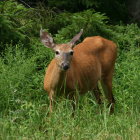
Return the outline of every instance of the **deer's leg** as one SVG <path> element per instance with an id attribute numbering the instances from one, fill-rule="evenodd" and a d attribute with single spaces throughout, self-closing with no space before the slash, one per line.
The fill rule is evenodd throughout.
<path id="1" fill-rule="evenodd" d="M 49 94 L 49 98 L 50 102 L 49 106 L 50 110 L 50 113 L 52 113 L 53 107 L 53 102 L 54 90 L 51 90 Z"/>
<path id="2" fill-rule="evenodd" d="M 76 96 L 74 92 L 69 93 L 69 97 L 68 95 L 69 100 L 71 100 L 72 110 L 72 116 L 74 117 L 75 116 L 75 112 L 77 105 L 78 101 L 78 97 Z"/>
<path id="3" fill-rule="evenodd" d="M 69 97 L 68 95 L 69 98 L 72 102 L 72 108 L 74 112 L 76 108 L 76 106 L 77 100 L 73 92 L 69 93 Z"/>
<path id="4" fill-rule="evenodd" d="M 94 95 L 98 104 L 101 104 L 102 103 L 101 98 L 101 93 L 99 89 L 98 84 L 95 89 L 94 87 Z"/>
<path id="5" fill-rule="evenodd" d="M 103 77 L 101 83 L 106 97 L 109 103 L 108 107 L 110 107 L 110 113 L 111 115 L 114 111 L 114 107 L 115 101 L 112 91 L 112 73 L 110 73 L 107 77 Z"/>

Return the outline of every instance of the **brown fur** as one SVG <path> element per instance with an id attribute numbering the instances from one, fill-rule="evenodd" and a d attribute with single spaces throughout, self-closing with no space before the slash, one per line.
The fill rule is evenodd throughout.
<path id="1" fill-rule="evenodd" d="M 75 92 L 77 88 L 78 89 L 80 94 L 87 93 L 85 92 L 95 90 L 95 96 L 99 104 L 101 102 L 99 89 L 97 84 L 100 79 L 102 81 L 102 85 L 105 92 L 105 94 L 110 104 L 112 104 L 111 108 L 111 112 L 115 111 L 114 110 L 114 103 L 115 101 L 113 97 L 112 90 L 112 80 L 114 68 L 114 66 L 117 54 L 117 49 L 115 43 L 99 36 L 94 36 L 96 37 L 89 37 L 85 38 L 83 42 L 75 46 L 73 50 L 74 50 L 74 54 L 71 61 L 70 67 L 67 71 L 63 71 L 58 67 L 57 63 L 57 59 L 55 58 L 52 60 L 47 69 L 46 74 L 44 80 L 44 88 L 49 94 L 50 100 L 52 101 L 53 100 L 53 96 L 57 90 L 58 89 L 63 89 L 64 84 L 66 89 L 66 94 L 70 94 L 71 92 Z M 52 102 L 50 102 L 50 109 L 52 112 Z M 66 83 L 65 84 L 62 82 L 66 81 Z M 63 92 L 63 90 L 60 91 Z"/>

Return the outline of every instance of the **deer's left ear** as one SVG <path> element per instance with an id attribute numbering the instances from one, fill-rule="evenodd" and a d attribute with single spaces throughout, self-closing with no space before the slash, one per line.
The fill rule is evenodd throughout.
<path id="1" fill-rule="evenodd" d="M 74 36 L 70 42 L 68 44 L 72 46 L 72 48 L 75 44 L 80 38 L 83 32 L 83 29 L 81 29 L 81 30 L 78 34 Z"/>
<path id="2" fill-rule="evenodd" d="M 40 35 L 41 41 L 45 46 L 53 49 L 55 46 L 55 42 L 54 44 L 53 39 L 51 35 L 49 35 L 49 33 L 41 29 L 40 31 Z"/>

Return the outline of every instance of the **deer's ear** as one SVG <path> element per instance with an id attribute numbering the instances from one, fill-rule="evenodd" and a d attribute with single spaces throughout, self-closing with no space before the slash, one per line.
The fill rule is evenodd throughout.
<path id="1" fill-rule="evenodd" d="M 53 38 L 52 38 L 50 34 L 49 36 L 49 33 L 41 29 L 40 32 L 40 37 L 41 41 L 45 46 L 53 49 L 55 47 L 55 43 L 53 42 Z"/>
<path id="2" fill-rule="evenodd" d="M 81 29 L 81 30 L 78 34 L 74 36 L 70 42 L 68 44 L 72 46 L 72 48 L 75 44 L 80 38 L 83 32 L 83 29 Z"/>

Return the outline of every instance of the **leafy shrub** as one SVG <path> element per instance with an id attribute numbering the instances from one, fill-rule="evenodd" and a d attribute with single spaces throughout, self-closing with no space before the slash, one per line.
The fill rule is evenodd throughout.
<path id="1" fill-rule="evenodd" d="M 33 48 L 34 44 L 36 44 L 36 40 L 38 42 L 39 37 L 39 33 L 40 27 L 46 28 L 55 36 L 55 40 L 59 43 L 60 42 L 66 42 L 70 40 L 75 34 L 79 32 L 81 28 L 83 28 L 85 33 L 81 36 L 84 38 L 88 36 L 99 35 L 103 36 L 104 37 L 116 41 L 122 50 L 124 47 L 129 50 L 130 44 L 131 46 L 130 42 L 134 44 L 135 44 L 136 47 L 139 43 L 139 30 L 138 26 L 134 24 L 126 26 L 120 25 L 122 26 L 111 26 L 107 25 L 108 21 L 108 17 L 103 14 L 96 12 L 93 10 L 87 10 L 82 12 L 74 13 L 70 13 L 66 12 L 58 14 L 55 13 L 53 9 L 47 8 L 40 4 L 35 8 L 26 8 L 22 5 L 12 0 L 9 1 L 5 1 L 0 3 L 0 9 L 1 7 L 0 14 L 2 15 L 0 18 L 1 21 L 0 26 L 1 31 L 0 33 L 1 39 L 0 37 L 0 42 L 2 42 L 0 45 L 1 50 L 5 48 L 5 44 L 13 42 L 11 43 L 15 44 L 19 42 L 19 41 L 23 43 L 23 47 L 30 48 L 34 49 Z M 11 8 L 14 7 L 16 8 Z"/>
<path id="2" fill-rule="evenodd" d="M 111 33 L 109 29 L 106 24 L 108 19 L 105 15 L 100 13 L 96 13 L 95 11 L 91 10 L 85 10 L 87 11 L 71 14 L 67 13 L 61 14 L 59 16 L 59 21 L 61 20 L 64 25 L 64 27 L 59 30 L 57 35 L 56 36 L 56 40 L 61 42 L 65 39 L 70 39 L 83 28 L 84 30 L 83 38 L 84 37 L 96 35 L 99 35 L 106 36 L 106 37 Z M 65 19 L 67 20 L 64 20 Z"/>
<path id="3" fill-rule="evenodd" d="M 115 88 L 115 94 L 118 101 L 118 105 L 121 109 L 123 107 L 125 111 L 129 111 L 128 107 L 129 109 L 132 105 L 135 108 L 137 108 L 140 101 L 139 102 L 140 94 L 140 81 L 139 83 L 140 75 L 140 70 L 139 72 L 140 67 L 139 63 L 140 57 L 140 49 L 135 47 L 136 46 L 131 46 L 130 51 L 121 50 L 121 52 L 118 56 L 117 62 L 115 68 L 115 74 L 114 81 L 115 85 L 114 90 Z"/>
<path id="4" fill-rule="evenodd" d="M 56 34 L 55 39 L 58 42 L 66 42 L 70 40 L 75 34 L 79 32 L 82 27 L 84 30 L 84 32 L 82 36 L 84 38 L 88 36 L 100 35 L 101 36 L 109 39 L 112 40 L 117 43 L 120 49 L 130 50 L 131 47 L 139 47 L 140 43 L 140 39 L 139 34 L 140 36 L 140 30 L 137 24 L 123 25 L 116 25 L 112 26 L 108 25 L 108 19 L 104 14 L 98 13 L 92 10 L 86 10 L 86 11 L 78 13 L 71 14 L 69 13 L 64 13 L 57 16 L 57 18 L 60 19 L 56 21 L 63 25 L 63 26 L 58 32 L 58 34 Z"/>
<path id="5" fill-rule="evenodd" d="M 129 24 L 131 25 L 123 26 L 125 25 L 120 25 L 112 26 L 112 30 L 113 36 L 111 37 L 112 39 L 113 40 L 118 44 L 120 49 L 123 50 L 130 50 L 131 48 L 135 48 L 140 46 L 140 28 L 136 25 L 138 24 Z"/>
<path id="6" fill-rule="evenodd" d="M 1 98 L 0 107 L 1 112 L 0 125 L 1 134 L 0 136 L 2 139 L 21 138 L 21 139 L 33 137 L 33 139 L 44 139 L 48 138 L 57 139 L 67 138 L 80 139 L 85 138 L 85 139 L 108 138 L 112 139 L 115 137 L 117 140 L 118 136 L 122 139 L 133 139 L 134 137 L 139 140 L 139 106 L 140 88 L 139 81 L 140 75 L 139 70 L 140 66 L 139 64 L 140 54 L 139 56 L 140 51 L 139 48 L 128 51 L 123 51 L 123 55 L 119 55 L 118 60 L 116 64 L 116 72 L 114 82 L 113 84 L 116 101 L 115 114 L 110 116 L 108 115 L 108 111 L 105 106 L 102 106 L 102 113 L 99 113 L 100 111 L 95 102 L 93 98 L 87 94 L 81 98 L 78 104 L 81 106 L 76 109 L 76 114 L 73 118 L 71 115 L 72 111 L 70 107 L 70 100 L 62 99 L 58 102 L 56 102 L 55 106 L 54 111 L 50 117 L 48 114 L 48 108 L 49 104 L 47 99 L 47 95 L 43 90 L 43 71 L 36 72 L 36 66 L 37 68 L 36 60 L 42 53 L 44 50 L 44 54 L 49 55 L 49 54 L 45 52 L 43 46 L 42 48 L 36 48 L 38 51 L 34 57 L 27 57 L 26 52 L 28 50 L 21 50 L 19 45 L 13 46 L 7 46 L 7 50 L 4 58 L 0 60 L 0 86 L 0 100 Z M 48 56 L 48 58 L 52 56 Z M 50 60 L 46 60 L 47 62 Z"/>
<path id="7" fill-rule="evenodd" d="M 6 53 L 4 57 L 0 59 L 0 68 L 1 66 L 0 73 L 0 96 L 1 100 L 0 105 L 0 111 L 5 110 L 5 111 L 10 108 L 13 109 L 18 109 L 21 104 L 26 100 L 34 98 L 35 95 L 33 91 L 37 91 L 37 90 L 42 88 L 43 90 L 43 86 L 40 85 L 43 77 L 39 75 L 38 74 L 36 71 L 37 64 L 36 63 L 36 58 L 34 57 L 27 57 L 26 52 L 28 50 L 19 49 L 22 47 L 18 45 L 12 47 L 8 45 Z"/>
<path id="8" fill-rule="evenodd" d="M 69 12 L 78 12 L 89 9 L 94 9 L 98 12 L 99 11 L 103 13 L 106 13 L 107 16 L 110 17 L 111 22 L 117 22 L 121 20 L 125 22 L 129 21 L 128 20 L 128 13 L 126 5 L 126 2 L 123 0 L 105 0 L 107 1 L 101 0 L 76 0 L 78 1 L 72 0 L 48 0 L 48 2 L 49 3 L 45 4 L 51 7 L 56 7 L 61 10 L 65 10 Z"/>
<path id="9" fill-rule="evenodd" d="M 0 21 L 1 19 L 0 28 L 1 32 L 0 33 L 1 39 L 0 37 L 0 42 L 3 42 L 3 44 L 7 43 L 11 43 L 11 41 L 15 44 L 19 42 L 20 41 L 26 44 L 28 44 L 29 40 L 29 36 L 24 33 L 27 33 L 26 29 L 29 25 L 30 21 L 28 21 L 29 23 L 27 24 L 27 21 L 24 20 L 25 16 L 28 12 L 29 10 L 23 6 L 12 1 L 5 1 L 0 3 L 0 15 L 1 13 Z M 3 46 L 4 45 L 0 45 L 1 49 L 4 49 Z"/>
<path id="10" fill-rule="evenodd" d="M 31 48 L 31 43 L 35 43 L 33 41 L 35 37 L 39 38 L 39 31 L 41 27 L 41 25 L 43 25 L 47 23 L 49 23 L 50 20 L 52 20 L 52 16 L 53 12 L 49 9 L 47 10 L 40 6 L 40 10 L 39 8 L 27 8 L 23 6 L 24 5 L 18 3 L 14 0 L 8 0 L 10 1 L 6 1 L 0 2 L 0 16 L 1 14 L 0 21 L 0 31 L 1 29 L 0 36 L 0 42 L 2 42 L 2 43 L 0 46 L 1 51 L 3 49 L 4 51 L 5 45 L 2 44 L 10 44 L 8 43 L 18 44 L 16 43 L 21 42 L 25 45 L 22 46 L 25 48 Z"/>

